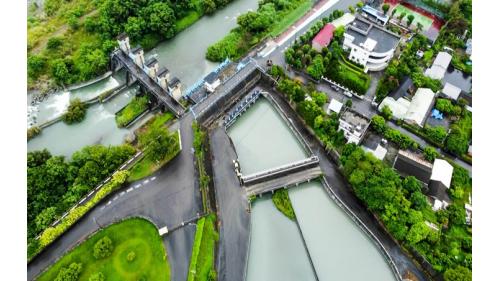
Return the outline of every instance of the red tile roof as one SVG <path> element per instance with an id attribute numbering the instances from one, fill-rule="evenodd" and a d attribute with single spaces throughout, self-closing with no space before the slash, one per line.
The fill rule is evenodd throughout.
<path id="1" fill-rule="evenodd" d="M 323 47 L 327 47 L 331 41 L 333 37 L 333 33 L 335 29 L 335 28 L 331 23 L 327 23 L 318 33 L 314 38 L 311 43 L 316 43 Z"/>

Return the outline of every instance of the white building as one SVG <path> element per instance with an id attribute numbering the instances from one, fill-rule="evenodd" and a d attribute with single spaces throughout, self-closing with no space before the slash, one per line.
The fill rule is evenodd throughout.
<path id="1" fill-rule="evenodd" d="M 158 71 L 159 71 L 159 64 L 156 58 L 152 58 L 146 62 L 143 68 L 144 72 L 146 72 L 150 78 L 151 77 L 152 79 L 156 79 Z"/>
<path id="2" fill-rule="evenodd" d="M 397 100 L 391 97 L 386 97 L 379 105 L 378 109 L 381 113 L 384 106 L 388 106 L 392 112 L 393 117 L 396 119 L 402 119 L 407 122 L 415 124 L 422 127 L 424 126 L 426 118 L 432 108 L 435 96 L 435 93 L 431 90 L 427 88 L 419 88 L 414 95 L 411 101 L 401 97 Z"/>
<path id="3" fill-rule="evenodd" d="M 355 16 L 350 13 L 344 13 L 341 17 L 334 20 L 331 23 L 336 29 L 342 26 L 346 26 L 355 20 Z"/>
<path id="4" fill-rule="evenodd" d="M 371 120 L 367 118 L 354 111 L 347 109 L 342 114 L 339 119 L 339 131 L 341 130 L 343 131 L 348 143 L 359 144 L 363 138 L 367 130 Z"/>
<path id="5" fill-rule="evenodd" d="M 392 58 L 395 50 L 400 40 L 399 36 L 365 20 L 357 17 L 353 22 L 348 25 L 344 34 L 343 49 L 346 50 L 350 50 L 348 59 L 365 67 L 365 72 L 372 71 L 377 71 L 385 69 Z"/>
<path id="6" fill-rule="evenodd" d="M 439 52 L 434 61 L 432 66 L 425 71 L 425 75 L 433 79 L 436 79 L 441 80 L 444 76 L 449 65 L 452 59 L 452 57 L 449 53 L 445 52 Z"/>
<path id="7" fill-rule="evenodd" d="M 144 52 L 142 48 L 143 47 L 137 46 L 139 47 L 136 47 L 130 51 L 129 56 L 134 62 L 137 65 L 141 68 L 143 68 L 145 62 L 144 57 Z"/>
<path id="8" fill-rule="evenodd" d="M 445 208 L 450 204 L 451 200 L 448 195 L 447 192 L 450 187 L 453 173 L 453 166 L 445 160 L 439 159 L 435 159 L 432 170 L 431 179 L 430 177 L 428 196 L 431 197 L 432 205 L 432 209 L 435 211 Z"/>
<path id="9" fill-rule="evenodd" d="M 327 113 L 329 116 L 331 113 L 332 112 L 336 112 L 334 113 L 339 114 L 343 106 L 343 105 L 340 101 L 336 101 L 338 100 L 332 98 L 328 106 Z"/>
<path id="10" fill-rule="evenodd" d="M 173 77 L 168 86 L 168 90 L 171 96 L 178 102 L 181 97 L 182 93 L 181 92 L 181 85 L 180 81 L 177 77 Z"/>
<path id="11" fill-rule="evenodd" d="M 461 92 L 461 89 L 450 83 L 446 82 L 444 87 L 441 91 L 443 95 L 444 95 L 447 97 L 456 101 L 459 97 Z"/>
<path id="12" fill-rule="evenodd" d="M 206 76 L 204 80 L 204 84 L 205 88 L 208 92 L 213 93 L 217 87 L 221 84 L 221 82 L 216 72 L 212 72 Z"/>

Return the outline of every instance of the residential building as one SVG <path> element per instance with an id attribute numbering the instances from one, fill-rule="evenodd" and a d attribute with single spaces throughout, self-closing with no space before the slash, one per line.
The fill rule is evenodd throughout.
<path id="1" fill-rule="evenodd" d="M 441 91 L 442 94 L 446 97 L 456 101 L 459 98 L 462 91 L 460 88 L 450 83 L 446 82 L 444 87 Z"/>
<path id="2" fill-rule="evenodd" d="M 433 165 L 429 162 L 424 159 L 421 155 L 404 150 L 399 150 L 394 163 L 393 167 L 404 177 L 409 176 L 413 176 L 425 185 L 427 185 L 431 177 L 432 173 L 432 169 Z"/>
<path id="3" fill-rule="evenodd" d="M 334 113 L 338 114 L 341 112 L 343 105 L 343 103 L 339 101 L 335 100 L 337 99 L 332 98 L 328 106 L 327 112 L 330 116 L 331 112 L 336 112 Z"/>
<path id="4" fill-rule="evenodd" d="M 335 28 L 333 24 L 329 23 L 327 23 L 316 35 L 313 39 L 312 42 L 312 48 L 318 52 L 321 52 L 323 48 L 327 48 L 329 45 L 334 35 Z"/>
<path id="5" fill-rule="evenodd" d="M 383 161 L 387 153 L 387 140 L 383 138 L 376 134 L 369 134 L 363 141 L 362 146 L 361 146 L 364 151 L 371 153 L 378 159 Z"/>
<path id="6" fill-rule="evenodd" d="M 432 207 L 434 211 L 445 208 L 452 202 L 448 194 L 448 189 L 450 188 L 453 171 L 453 167 L 446 160 L 440 159 L 435 159 L 433 166 L 431 177 L 429 182 L 427 195 L 431 198 Z"/>
<path id="7" fill-rule="evenodd" d="M 402 96 L 396 100 L 392 97 L 386 97 L 379 105 L 378 109 L 381 113 L 384 107 L 388 106 L 392 112 L 393 117 L 396 119 L 402 119 L 407 122 L 423 127 L 426 119 L 434 103 L 435 93 L 431 90 L 427 88 L 419 88 L 413 96 L 410 101 Z"/>
<path id="8" fill-rule="evenodd" d="M 346 109 L 341 115 L 339 119 L 339 131 L 342 130 L 347 141 L 349 143 L 359 144 L 363 138 L 368 128 L 371 121 L 370 119 L 350 109 Z"/>
<path id="9" fill-rule="evenodd" d="M 392 58 L 395 50 L 400 40 L 399 36 L 359 17 L 348 25 L 344 34 L 343 49 L 347 51 L 350 50 L 348 59 L 365 67 L 365 72 L 372 71 L 377 71 L 385 69 Z"/>
<path id="10" fill-rule="evenodd" d="M 451 61 L 452 57 L 449 53 L 445 52 L 439 52 L 434 61 L 432 66 L 425 71 L 425 75 L 433 79 L 437 79 L 439 80 L 443 79 L 444 76 Z"/>

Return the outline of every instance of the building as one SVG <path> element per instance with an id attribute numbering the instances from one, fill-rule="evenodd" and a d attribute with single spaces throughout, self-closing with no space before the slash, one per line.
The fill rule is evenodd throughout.
<path id="1" fill-rule="evenodd" d="M 404 177 L 409 176 L 413 176 L 425 185 L 427 185 L 431 177 L 432 173 L 432 169 L 433 165 L 427 161 L 421 156 L 417 154 L 407 151 L 403 150 L 399 150 L 394 163 L 393 167 Z"/>
<path id="2" fill-rule="evenodd" d="M 344 104 L 337 100 L 333 98 L 332 98 L 328 106 L 327 112 L 330 116 L 331 112 L 336 112 L 334 113 L 338 114 L 341 112 L 343 105 Z"/>
<path id="3" fill-rule="evenodd" d="M 425 71 L 425 75 L 433 79 L 441 80 L 444 76 L 450 63 L 452 59 L 452 57 L 449 53 L 445 52 L 439 52 L 434 61 L 432 66 Z"/>
<path id="4" fill-rule="evenodd" d="M 365 72 L 372 71 L 377 71 L 385 69 L 392 58 L 395 50 L 400 40 L 399 36 L 365 20 L 360 18 L 357 18 L 348 25 L 344 34 L 343 49 L 347 51 L 350 50 L 348 59 L 365 67 Z"/>
<path id="5" fill-rule="evenodd" d="M 382 160 L 384 159 L 387 153 L 387 140 L 383 138 L 376 134 L 369 134 L 364 138 L 361 148 L 366 152 L 372 153 L 377 159 Z"/>
<path id="6" fill-rule="evenodd" d="M 327 48 L 329 45 L 334 35 L 335 28 L 333 24 L 329 23 L 327 23 L 316 35 L 313 39 L 312 42 L 312 48 L 318 52 L 321 52 L 323 48 Z"/>
<path id="7" fill-rule="evenodd" d="M 177 101 L 181 98 L 182 93 L 181 92 L 181 85 L 180 81 L 177 77 L 173 77 L 170 82 L 168 86 L 168 90 L 170 95 Z"/>
<path id="8" fill-rule="evenodd" d="M 368 128 L 371 121 L 370 119 L 356 112 L 349 109 L 346 109 L 341 115 L 339 119 L 339 131 L 342 130 L 347 141 L 349 143 L 359 144 L 363 138 Z"/>
<path id="9" fill-rule="evenodd" d="M 130 45 L 129 38 L 124 32 L 117 37 L 118 44 L 120 49 L 127 54 L 130 52 Z"/>
<path id="10" fill-rule="evenodd" d="M 362 7 L 362 15 L 372 21 L 378 24 L 385 25 L 386 25 L 389 20 L 389 16 L 385 15 L 384 14 L 383 12 L 376 9 L 368 5 L 366 5 Z"/>
<path id="11" fill-rule="evenodd" d="M 156 58 L 152 58 L 147 61 L 146 62 L 144 68 L 143 66 L 143 70 L 153 79 L 156 79 L 158 71 L 159 71 L 159 64 Z"/>
<path id="12" fill-rule="evenodd" d="M 163 89 L 168 90 L 168 86 L 170 77 L 170 72 L 167 68 L 163 67 L 161 67 L 158 71 L 156 80 L 157 82 Z"/>
<path id="13" fill-rule="evenodd" d="M 453 166 L 446 161 L 441 159 L 435 159 L 430 180 L 428 187 L 427 195 L 431 198 L 431 202 L 433 210 L 436 211 L 447 207 L 451 202 L 451 200 L 448 194 L 448 189 L 450 188 L 453 171 Z"/>
<path id="14" fill-rule="evenodd" d="M 456 101 L 459 98 L 462 91 L 461 89 L 454 85 L 448 82 L 446 82 L 444 87 L 441 91 L 442 94 L 448 98 L 449 98 Z"/>
<path id="15" fill-rule="evenodd" d="M 472 38 L 469 38 L 466 42 L 466 49 L 465 53 L 470 56 L 471 60 L 472 58 L 471 59 L 472 51 Z"/>
<path id="16" fill-rule="evenodd" d="M 142 48 L 143 47 L 138 46 L 130 50 L 129 56 L 134 62 L 137 65 L 142 68 L 143 67 L 145 62 L 144 57 L 144 52 Z"/>
<path id="17" fill-rule="evenodd" d="M 216 72 L 211 72 L 211 73 L 207 75 L 204 79 L 204 84 L 205 88 L 208 92 L 213 93 L 217 87 L 221 84 L 221 82 Z"/>
<path id="18" fill-rule="evenodd" d="M 400 97 L 396 100 L 392 97 L 386 97 L 379 105 L 378 109 L 381 113 L 384 107 L 388 106 L 392 112 L 393 117 L 396 119 L 402 119 L 406 122 L 418 125 L 418 126 L 423 127 L 426 119 L 434 103 L 435 93 L 431 90 L 427 88 L 419 88 L 413 96 L 410 101 L 404 97 Z"/>
<path id="19" fill-rule="evenodd" d="M 406 122 L 415 124 L 421 127 L 423 127 L 425 123 L 426 118 L 432 108 L 434 102 L 435 94 L 433 91 L 427 88 L 419 88 L 413 97 L 407 112 L 406 113 L 404 119 Z"/>

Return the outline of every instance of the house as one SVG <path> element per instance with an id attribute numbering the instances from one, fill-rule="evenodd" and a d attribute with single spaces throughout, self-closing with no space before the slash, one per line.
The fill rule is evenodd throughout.
<path id="1" fill-rule="evenodd" d="M 204 85 L 205 87 L 208 92 L 213 93 L 217 87 L 221 84 L 221 82 L 216 72 L 211 72 L 211 73 L 207 75 L 204 79 Z"/>
<path id="2" fill-rule="evenodd" d="M 413 176 L 425 185 L 427 185 L 431 177 L 433 165 L 429 162 L 425 160 L 422 156 L 405 150 L 399 150 L 394 163 L 393 167 L 403 176 Z"/>
<path id="3" fill-rule="evenodd" d="M 432 108 L 435 96 L 435 93 L 431 90 L 427 88 L 419 88 L 413 96 L 410 101 L 402 96 L 396 100 L 392 97 L 386 97 L 379 105 L 378 109 L 381 113 L 384 107 L 388 106 L 392 112 L 393 117 L 396 119 L 402 119 L 407 122 L 423 127 L 425 123 L 426 118 Z"/>
<path id="4" fill-rule="evenodd" d="M 453 167 L 446 160 L 440 159 L 435 159 L 429 184 L 428 185 L 428 190 L 427 194 L 431 199 L 432 207 L 434 211 L 447 207 L 451 202 L 451 200 L 448 194 L 448 189 L 450 188 L 453 171 Z"/>
<path id="5" fill-rule="evenodd" d="M 312 48 L 318 52 L 321 52 L 323 48 L 327 48 L 329 45 L 334 35 L 335 27 L 332 23 L 327 23 L 316 35 L 313 39 L 312 42 Z"/>
<path id="6" fill-rule="evenodd" d="M 341 115 L 339 119 L 339 126 L 338 131 L 342 130 L 343 131 L 348 143 L 359 144 L 363 138 L 368 128 L 371 121 L 370 119 L 356 112 L 349 109 L 346 109 Z"/>
<path id="7" fill-rule="evenodd" d="M 454 85 L 453 85 L 450 83 L 446 82 L 444 87 L 441 91 L 442 94 L 446 97 L 456 101 L 460 96 L 462 90 Z"/>
<path id="8" fill-rule="evenodd" d="M 366 5 L 362 7 L 361 12 L 362 10 L 362 15 L 370 20 L 382 25 L 386 25 L 389 20 L 389 16 L 385 15 L 384 14 L 383 12 L 376 9 L 368 5 Z"/>
<path id="9" fill-rule="evenodd" d="M 348 25 L 344 33 L 343 49 L 346 51 L 350 50 L 348 58 L 350 60 L 365 67 L 365 72 L 372 71 L 377 71 L 385 69 L 392 58 L 395 50 L 400 40 L 399 36 L 363 19 L 358 17 Z"/>
<path id="10" fill-rule="evenodd" d="M 328 106 L 327 113 L 329 116 L 331 113 L 332 112 L 336 112 L 334 113 L 338 114 L 340 113 L 343 106 L 343 102 L 342 104 L 341 102 L 336 100 L 337 99 L 332 98 Z"/>
<path id="11" fill-rule="evenodd" d="M 387 153 L 387 140 L 383 138 L 376 134 L 369 134 L 363 141 L 361 148 L 365 151 L 373 154 L 377 159 L 382 160 L 384 159 Z"/>
<path id="12" fill-rule="evenodd" d="M 439 52 L 434 61 L 432 66 L 425 71 L 425 75 L 433 79 L 437 79 L 439 80 L 443 79 L 443 78 L 452 59 L 452 57 L 449 53 L 445 52 Z"/>

